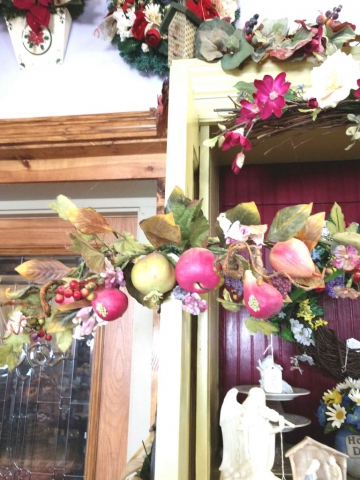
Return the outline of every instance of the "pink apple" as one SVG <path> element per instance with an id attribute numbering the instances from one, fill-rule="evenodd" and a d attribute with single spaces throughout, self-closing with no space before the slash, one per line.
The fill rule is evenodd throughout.
<path id="1" fill-rule="evenodd" d="M 191 293 L 206 293 L 216 288 L 220 281 L 221 277 L 214 271 L 214 262 L 216 258 L 215 254 L 205 248 L 195 247 L 184 252 L 177 263 L 175 269 L 175 275 L 177 282 L 181 288 Z"/>

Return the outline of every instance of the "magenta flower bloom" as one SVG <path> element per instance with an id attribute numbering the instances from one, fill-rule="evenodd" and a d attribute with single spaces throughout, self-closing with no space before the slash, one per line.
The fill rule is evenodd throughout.
<path id="1" fill-rule="evenodd" d="M 355 89 L 354 95 L 356 98 L 360 98 L 360 79 L 358 79 L 357 82 L 357 84 L 359 88 L 356 91 Z"/>
<path id="2" fill-rule="evenodd" d="M 260 108 L 258 104 L 259 102 L 258 98 L 256 94 L 253 95 L 254 101 L 254 103 L 250 102 L 250 101 L 245 99 L 239 102 L 242 107 L 240 111 L 240 115 L 237 119 L 236 122 L 237 124 L 246 123 L 251 123 L 254 118 L 259 116 L 260 114 Z"/>
<path id="3" fill-rule="evenodd" d="M 315 35 L 311 41 L 304 46 L 305 51 L 310 53 L 313 52 L 322 53 L 324 52 L 324 48 L 322 45 L 323 26 L 319 26 L 317 30 L 317 34 Z"/>
<path id="4" fill-rule="evenodd" d="M 251 142 L 241 134 L 236 132 L 229 132 L 225 133 L 225 139 L 222 145 L 222 150 L 225 151 L 236 145 L 240 145 L 246 150 L 250 150 L 251 148 Z"/>
<path id="5" fill-rule="evenodd" d="M 264 76 L 263 80 L 254 80 L 254 86 L 258 89 L 257 96 L 262 105 L 260 109 L 261 118 L 264 120 L 270 117 L 274 113 L 279 118 L 281 117 L 283 108 L 286 102 L 284 96 L 287 92 L 291 84 L 290 82 L 284 82 L 286 76 L 286 72 L 282 72 L 274 79 L 269 75 Z"/>
<path id="6" fill-rule="evenodd" d="M 355 267 L 359 265 L 360 261 L 359 256 L 358 258 L 358 253 L 355 247 L 351 245 L 346 247 L 344 245 L 340 245 L 335 248 L 334 252 L 335 258 L 333 261 L 334 266 L 337 268 L 341 268 L 347 271 L 352 271 Z"/>

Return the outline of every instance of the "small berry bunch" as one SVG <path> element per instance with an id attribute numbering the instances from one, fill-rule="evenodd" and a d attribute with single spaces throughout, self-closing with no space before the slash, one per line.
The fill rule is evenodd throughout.
<path id="1" fill-rule="evenodd" d="M 339 13 L 340 13 L 342 9 L 342 5 L 337 6 L 339 7 L 334 7 L 332 11 L 328 9 L 325 13 L 325 15 L 321 13 L 316 19 L 316 23 L 319 25 L 329 25 L 329 26 L 334 22 L 332 21 L 337 21 L 339 17 Z"/>
<path id="2" fill-rule="evenodd" d="M 54 298 L 54 301 L 59 304 L 63 303 L 67 298 L 69 302 L 70 301 L 78 301 L 84 299 L 91 301 L 94 297 L 94 293 L 99 287 L 99 281 L 101 284 L 102 279 L 97 280 L 93 278 L 89 280 L 71 280 L 68 285 L 60 285 L 56 290 L 56 294 Z"/>
<path id="3" fill-rule="evenodd" d="M 244 30 L 245 32 L 245 37 L 247 41 L 250 41 L 253 35 L 253 30 L 255 26 L 256 26 L 258 22 L 259 14 L 256 14 L 247 21 L 246 21 Z"/>

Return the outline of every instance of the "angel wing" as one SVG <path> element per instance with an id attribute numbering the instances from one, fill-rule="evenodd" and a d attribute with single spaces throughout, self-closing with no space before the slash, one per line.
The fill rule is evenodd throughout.
<path id="1" fill-rule="evenodd" d="M 219 468 L 220 471 L 231 469 L 237 470 L 239 463 L 239 445 L 240 439 L 239 437 L 240 433 L 238 427 L 241 421 L 241 419 L 244 413 L 244 408 L 237 400 L 238 389 L 232 388 L 226 395 L 223 402 L 220 413 L 220 425 L 222 430 L 223 442 L 223 457 L 222 462 Z"/>

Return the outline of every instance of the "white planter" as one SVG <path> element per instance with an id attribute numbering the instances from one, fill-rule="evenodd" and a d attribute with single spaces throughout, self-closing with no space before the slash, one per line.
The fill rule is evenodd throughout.
<path id="1" fill-rule="evenodd" d="M 63 62 L 72 21 L 70 14 L 66 8 L 58 8 L 55 14 L 51 14 L 48 28 L 41 27 L 40 35 L 36 37 L 27 24 L 25 18 L 21 17 L 17 17 L 13 19 L 5 19 L 15 53 L 20 69 L 37 68 L 46 67 L 50 65 L 61 65 Z"/>

